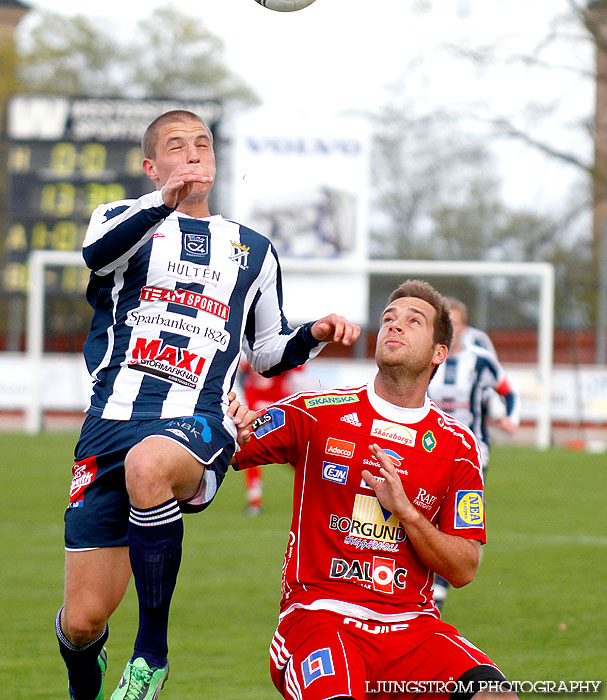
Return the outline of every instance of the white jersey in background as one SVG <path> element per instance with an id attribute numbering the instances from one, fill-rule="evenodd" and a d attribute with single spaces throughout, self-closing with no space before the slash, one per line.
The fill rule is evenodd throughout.
<path id="1" fill-rule="evenodd" d="M 487 422 L 487 399 L 486 392 L 491 388 L 501 397 L 506 409 L 506 414 L 517 424 L 519 420 L 519 399 L 517 394 L 511 387 L 500 364 L 494 355 L 482 348 L 472 345 L 466 345 L 458 353 L 448 356 L 445 362 L 440 365 L 428 388 L 428 394 L 440 408 L 454 417 L 473 431 L 480 445 L 483 466 L 486 468 L 489 456 L 490 437 Z"/>

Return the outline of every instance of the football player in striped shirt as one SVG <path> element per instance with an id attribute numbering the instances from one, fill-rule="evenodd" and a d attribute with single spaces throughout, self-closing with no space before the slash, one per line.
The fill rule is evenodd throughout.
<path id="1" fill-rule="evenodd" d="M 182 512 L 199 512 L 209 505 L 221 483 L 235 448 L 236 429 L 230 418 L 227 396 L 233 384 L 242 348 L 255 371 L 271 376 L 304 363 L 318 353 L 325 342 L 352 344 L 361 330 L 336 313 L 291 330 L 283 314 L 281 278 L 276 251 L 266 238 L 246 227 L 210 213 L 208 201 L 216 170 L 212 135 L 208 127 L 192 112 L 172 111 L 152 121 L 143 138 L 143 168 L 157 190 L 136 200 L 112 202 L 93 211 L 82 252 L 91 274 L 86 296 L 95 311 L 83 351 L 91 379 L 90 402 L 76 449 L 69 503 L 65 516 L 66 578 L 64 603 L 55 620 L 61 654 L 68 668 L 69 696 L 74 700 L 101 700 L 109 618 L 122 599 L 132 571 L 139 601 L 139 626 L 132 655 L 112 699 L 155 700 L 169 674 L 167 632 L 170 603 L 180 566 L 183 531 Z"/>
<path id="2" fill-rule="evenodd" d="M 294 467 L 293 515 L 284 563 L 279 623 L 270 648 L 271 676 L 276 687 L 287 700 L 355 699 L 382 697 L 475 700 L 499 693 L 502 698 L 516 698 L 502 672 L 491 659 L 459 634 L 458 630 L 442 621 L 432 594 L 433 573 L 438 572 L 458 587 L 474 580 L 485 535 L 482 476 L 478 445 L 472 431 L 439 409 L 426 395 L 430 378 L 447 357 L 453 331 L 447 301 L 425 282 L 408 280 L 392 294 L 382 317 L 375 355 L 378 371 L 368 386 L 297 394 L 271 405 L 257 417 L 248 443 L 246 437 L 247 416 L 238 408 L 243 447 L 234 458 L 239 470 L 260 464 L 289 463 Z"/>

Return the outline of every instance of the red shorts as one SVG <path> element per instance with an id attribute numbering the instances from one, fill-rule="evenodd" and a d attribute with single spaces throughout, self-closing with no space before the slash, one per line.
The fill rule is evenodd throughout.
<path id="1" fill-rule="evenodd" d="M 302 610 L 291 612 L 280 622 L 270 646 L 270 667 L 272 679 L 276 687 L 285 698 L 296 700 L 324 700 L 341 696 L 351 696 L 358 700 L 412 698 L 423 692 L 424 700 L 447 697 L 455 688 L 455 681 L 472 668 L 479 666 L 489 666 L 499 672 L 498 667 L 482 652 L 461 636 L 455 628 L 438 619 L 424 615 L 407 622 L 390 624 L 359 620 L 330 612 Z"/>

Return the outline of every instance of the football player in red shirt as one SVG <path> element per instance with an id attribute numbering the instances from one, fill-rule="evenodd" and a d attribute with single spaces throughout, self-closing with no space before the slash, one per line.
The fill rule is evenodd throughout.
<path id="1" fill-rule="evenodd" d="M 281 612 L 277 629 L 270 648 L 272 680 L 281 694 L 288 699 L 320 700 L 342 698 L 411 698 L 416 695 L 467 700 L 498 692 L 506 698 L 517 697 L 494 662 L 441 619 L 432 595 L 434 571 L 459 588 L 474 580 L 485 535 L 482 474 L 478 446 L 473 433 L 435 406 L 425 393 L 436 368 L 446 359 L 453 334 L 447 301 L 427 283 L 411 279 L 394 291 L 382 316 L 376 349 L 377 375 L 367 386 L 299 394 L 275 403 L 257 417 L 248 442 L 246 426 L 252 415 L 242 406 L 235 415 L 244 444 L 235 459 L 238 470 L 261 464 L 288 463 L 295 467 L 293 514 L 283 569 Z"/>

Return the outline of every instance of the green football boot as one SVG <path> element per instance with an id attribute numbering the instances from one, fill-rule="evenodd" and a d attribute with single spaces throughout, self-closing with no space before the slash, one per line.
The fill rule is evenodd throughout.
<path id="1" fill-rule="evenodd" d="M 169 664 L 160 668 L 151 669 L 142 657 L 138 657 L 133 662 L 129 661 L 126 666 L 125 670 L 117 688 L 111 696 L 111 700 L 156 700 L 169 674 Z"/>

